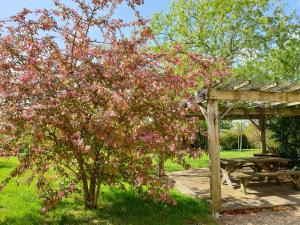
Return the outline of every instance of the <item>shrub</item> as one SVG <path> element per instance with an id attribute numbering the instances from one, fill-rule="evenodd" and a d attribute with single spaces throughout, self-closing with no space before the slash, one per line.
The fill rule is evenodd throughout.
<path id="1" fill-rule="evenodd" d="M 295 116 L 297 117 L 281 117 L 275 118 L 271 120 L 268 126 L 271 131 L 273 132 L 272 137 L 277 141 L 278 145 L 278 153 L 283 157 L 288 158 L 292 160 L 292 165 L 295 166 L 300 166 L 300 116 Z"/>
<path id="2" fill-rule="evenodd" d="M 226 131 L 220 134 L 220 143 L 221 149 L 226 150 L 238 149 L 238 141 L 239 135 L 231 131 Z M 247 136 L 244 133 L 242 139 L 242 148 L 245 149 L 249 149 L 252 147 L 248 140 Z"/>
<path id="3" fill-rule="evenodd" d="M 102 185 L 121 186 L 126 182 L 135 187 L 139 192 L 163 201 L 173 201 L 169 198 L 167 190 L 173 186 L 173 180 L 152 172 L 158 167 L 153 161 L 153 156 L 161 156 L 165 159 L 171 158 L 184 165 L 186 155 L 195 156 L 199 153 L 190 147 L 194 140 L 196 119 L 185 116 L 189 113 L 195 112 L 196 106 L 191 103 L 188 108 L 179 107 L 183 99 L 191 100 L 190 90 L 199 86 L 199 76 L 207 77 L 213 62 L 208 62 L 193 54 L 189 56 L 198 73 L 185 71 L 178 75 L 174 70 L 174 65 L 181 66 L 176 53 L 155 54 L 147 45 L 153 36 L 145 21 L 135 9 L 144 1 L 108 1 L 96 0 L 92 1 L 74 0 L 69 6 L 55 0 L 55 8 L 32 11 L 25 9 L 5 22 L 0 22 L 0 129 L 5 138 L 1 138 L 4 154 L 16 153 L 21 163 L 11 176 L 23 175 L 28 170 L 32 172 L 31 181 L 37 176 L 37 185 L 45 204 L 44 211 L 51 209 L 64 197 L 76 189 L 78 182 L 82 188 L 86 208 L 96 208 Z M 115 11 L 121 3 L 127 4 L 136 16 L 132 22 L 115 19 Z M 134 32 L 132 37 L 121 33 L 129 27 Z M 4 183 L 0 184 L 1 191 L 10 179 L 5 179 Z M 58 185 L 51 185 L 55 180 Z"/>
<path id="4" fill-rule="evenodd" d="M 171 179 L 158 173 L 154 158 L 171 159 L 186 166 L 185 156 L 195 157 L 200 154 L 193 146 L 195 140 L 196 118 L 186 116 L 199 108 L 193 102 L 192 91 L 199 88 L 200 83 L 211 83 L 211 79 L 215 79 L 228 73 L 228 69 L 223 70 L 221 64 L 227 67 L 225 61 L 207 60 L 195 52 L 182 54 L 184 50 L 177 44 L 167 52 L 161 53 L 153 52 L 153 35 L 145 20 L 140 15 L 136 8 L 142 4 L 142 0 L 87 1 L 83 0 L 73 0 L 67 5 L 59 0 L 54 0 L 55 8 L 34 10 L 25 9 L 0 24 L 0 132 L 5 137 L 0 139 L 2 148 L 0 154 L 16 154 L 20 161 L 19 166 L 11 173 L 11 177 L 32 172 L 29 182 L 35 178 L 45 204 L 44 211 L 51 209 L 65 196 L 76 190 L 77 184 L 82 188 L 86 208 L 96 208 L 102 185 L 123 187 L 125 182 L 133 186 L 139 193 L 148 195 L 162 201 L 175 202 L 169 198 L 168 191 L 174 183 Z M 115 12 L 121 4 L 126 4 L 135 16 L 132 22 L 116 18 Z M 181 107 L 183 100 L 189 100 L 188 108 Z M 0 186 L 0 191 L 8 183 L 9 177 Z M 133 32 L 131 36 L 124 32 L 129 30 Z M 191 65 L 181 70 L 181 65 Z"/>
<path id="5" fill-rule="evenodd" d="M 198 129 L 198 131 L 196 133 L 195 141 L 193 145 L 195 147 L 199 149 L 207 150 L 208 148 L 208 133 L 207 131 L 208 129 L 206 121 L 199 121 L 197 125 Z"/>

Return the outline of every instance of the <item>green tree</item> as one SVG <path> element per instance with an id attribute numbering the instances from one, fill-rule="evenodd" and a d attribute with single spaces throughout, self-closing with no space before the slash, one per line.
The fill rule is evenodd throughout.
<path id="1" fill-rule="evenodd" d="M 273 137 L 279 144 L 279 148 L 278 148 L 280 155 L 284 157 L 289 158 L 292 160 L 292 164 L 295 165 L 300 166 L 300 116 L 297 116 L 293 117 L 280 117 L 272 119 L 269 124 L 269 128 L 273 131 Z"/>
<path id="2" fill-rule="evenodd" d="M 242 1 L 238 0 L 178 0 L 172 4 L 169 12 L 165 13 L 159 13 L 155 15 L 152 24 L 152 29 L 165 49 L 168 49 L 176 43 L 180 43 L 181 47 L 186 50 L 195 52 L 209 58 L 221 58 L 227 60 L 231 66 L 234 75 L 241 77 L 254 78 L 262 80 L 275 80 L 283 78 L 290 80 L 299 79 L 300 65 L 299 67 L 300 49 L 300 41 L 299 16 L 294 12 L 288 15 L 284 9 L 283 0 L 246 0 Z"/>

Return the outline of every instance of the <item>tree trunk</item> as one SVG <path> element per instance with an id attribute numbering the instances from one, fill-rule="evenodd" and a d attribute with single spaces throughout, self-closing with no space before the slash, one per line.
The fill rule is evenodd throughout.
<path id="1" fill-rule="evenodd" d="M 164 171 L 165 173 L 164 168 L 164 156 L 160 155 L 159 157 L 158 170 L 158 176 L 160 177 L 164 176 Z"/>
<path id="2" fill-rule="evenodd" d="M 99 206 L 97 204 L 100 193 L 100 186 L 101 184 L 99 178 L 97 180 L 97 171 L 95 170 L 91 177 L 88 177 L 85 172 L 84 166 L 84 162 L 82 156 L 78 154 L 77 157 L 81 178 L 83 185 L 84 196 L 85 206 L 86 209 L 95 209 Z M 89 184 L 88 186 L 88 182 L 89 180 Z"/>
<path id="3" fill-rule="evenodd" d="M 85 208 L 88 209 L 96 209 L 98 206 L 98 201 L 100 194 L 100 188 L 101 184 L 99 181 L 97 184 L 97 179 L 96 179 L 92 177 L 90 182 L 90 186 L 88 190 L 84 189 L 84 192 L 89 192 L 84 194 L 85 198 Z"/>
<path id="4" fill-rule="evenodd" d="M 98 201 L 100 197 L 101 186 L 101 182 L 99 181 L 98 180 L 97 189 L 96 187 L 96 192 L 94 200 L 95 204 L 98 205 Z"/>
<path id="5" fill-rule="evenodd" d="M 87 194 L 85 192 L 85 196 L 88 196 L 86 197 L 85 198 L 85 208 L 88 209 L 95 209 L 99 206 L 97 204 L 99 196 L 100 195 L 96 196 L 96 191 L 95 189 L 93 190 L 90 189 Z"/>
<path id="6" fill-rule="evenodd" d="M 98 207 L 97 204 L 96 204 L 94 199 L 85 199 L 85 208 L 88 209 L 96 209 Z"/>
<path id="7" fill-rule="evenodd" d="M 243 123 L 241 119 L 240 126 L 240 143 L 239 141 L 240 145 L 239 148 L 240 146 L 240 151 L 242 151 L 243 147 Z"/>
<path id="8" fill-rule="evenodd" d="M 82 181 L 84 194 L 85 208 L 88 209 L 96 208 L 94 204 L 94 196 L 95 188 L 93 188 L 92 181 L 91 179 L 90 184 L 90 188 L 88 185 L 88 178 L 85 172 L 83 164 L 83 160 L 81 156 L 79 155 L 77 155 L 77 158 L 80 172 L 81 180 Z"/>

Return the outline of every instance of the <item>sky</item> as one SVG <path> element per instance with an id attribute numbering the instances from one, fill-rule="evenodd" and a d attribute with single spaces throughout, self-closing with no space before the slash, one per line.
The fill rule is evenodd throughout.
<path id="1" fill-rule="evenodd" d="M 43 8 L 49 8 L 53 5 L 51 1 L 52 0 L 0 0 L 1 5 L 0 10 L 0 19 L 8 18 L 8 17 L 13 15 L 19 12 L 21 9 L 26 8 L 32 9 Z M 145 0 L 145 3 L 139 10 L 145 17 L 149 17 L 154 13 L 168 10 L 172 1 L 173 0 Z M 118 17 L 123 19 L 128 17 L 128 12 L 129 11 L 124 8 L 120 9 L 122 10 L 118 10 Z M 65 0 L 62 2 L 69 2 L 72 0 Z"/>
<path id="2" fill-rule="evenodd" d="M 28 8 L 32 9 L 39 8 L 48 8 L 52 6 L 51 0 L 0 0 L 1 4 L 0 11 L 0 18 L 3 19 L 15 14 L 24 8 Z M 172 1 L 173 0 L 145 0 L 145 5 L 140 8 L 140 12 L 146 17 L 150 17 L 152 14 L 157 12 L 164 11 L 164 12 L 168 10 Z M 296 9 L 299 14 L 300 14 L 300 0 L 286 0 L 285 2 L 291 6 L 286 10 Z M 129 17 L 128 16 L 128 12 L 127 10 L 123 8 L 123 9 L 119 10 L 118 15 L 119 13 L 118 17 L 123 18 Z M 71 1 L 69 0 L 64 0 L 67 1 Z"/>
<path id="3" fill-rule="evenodd" d="M 24 8 L 34 9 L 41 8 L 51 8 L 52 4 L 51 0 L 0 0 L 1 4 L 0 11 L 0 19 L 4 19 L 15 14 Z M 144 17 L 150 17 L 154 13 L 162 11 L 165 12 L 169 9 L 170 5 L 173 0 L 145 0 L 145 4 L 139 9 Z M 297 10 L 297 11 L 300 16 L 300 0 L 284 0 L 290 6 L 285 10 L 289 11 L 293 10 Z M 124 8 L 118 10 L 118 14 L 117 17 L 121 18 L 125 20 L 129 17 L 128 10 Z M 72 0 L 64 0 L 64 2 L 69 2 Z"/>

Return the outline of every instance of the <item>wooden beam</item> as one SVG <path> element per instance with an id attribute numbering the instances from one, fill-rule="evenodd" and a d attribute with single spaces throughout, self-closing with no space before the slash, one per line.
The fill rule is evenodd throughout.
<path id="1" fill-rule="evenodd" d="M 254 108 L 258 108 L 258 107 L 262 108 L 267 105 L 268 105 L 272 104 L 268 102 L 266 103 L 267 102 L 257 101 L 252 101 L 254 102 L 250 102 L 253 109 Z"/>
<path id="2" fill-rule="evenodd" d="M 228 114 L 233 108 L 236 104 L 235 103 L 231 105 L 231 106 L 224 110 L 223 111 L 221 114 L 222 115 L 219 115 L 218 119 L 221 120 L 227 115 L 228 115 Z"/>
<path id="3" fill-rule="evenodd" d="M 213 88 L 214 86 L 214 88 L 219 86 L 222 82 L 221 80 L 218 80 L 214 82 L 212 86 Z"/>
<path id="4" fill-rule="evenodd" d="M 250 122 L 260 131 L 260 127 L 259 124 L 256 123 L 253 119 L 249 118 Z"/>
<path id="5" fill-rule="evenodd" d="M 272 106 L 276 106 L 286 104 L 285 102 L 277 102 L 269 104 Z"/>
<path id="6" fill-rule="evenodd" d="M 220 111 L 224 112 L 219 117 L 219 119 L 258 119 L 262 116 L 271 116 L 275 115 L 284 116 L 300 116 L 300 108 L 247 108 L 233 108 L 229 110 L 229 108 L 220 108 Z M 187 115 L 189 116 L 193 116 L 198 117 L 201 119 L 205 118 L 204 117 L 202 113 L 198 113 L 194 114 Z M 204 112 L 207 115 L 206 109 Z M 223 115 L 226 111 L 226 115 L 223 116 Z"/>
<path id="7" fill-rule="evenodd" d="M 208 114 L 208 134 L 209 132 L 208 141 L 208 146 L 210 162 L 210 171 L 211 173 L 210 182 L 211 204 L 213 213 L 217 216 L 221 210 L 221 178 L 220 169 L 221 171 L 220 164 L 220 156 L 219 133 L 218 110 L 218 101 L 214 100 L 208 100 L 207 112 Z"/>
<path id="8" fill-rule="evenodd" d="M 265 91 L 273 88 L 278 86 L 278 84 L 276 81 L 275 83 L 265 86 L 259 89 L 262 91 Z"/>
<path id="9" fill-rule="evenodd" d="M 282 92 L 265 92 L 259 91 L 237 90 L 234 91 L 230 90 L 222 90 L 210 89 L 208 93 L 208 99 L 221 100 L 226 100 L 237 101 L 239 100 L 251 102 L 249 101 L 256 101 L 275 102 L 291 102 L 291 103 L 300 101 L 300 93 Z"/>
<path id="10" fill-rule="evenodd" d="M 236 90 L 240 89 L 247 86 L 251 83 L 250 80 L 246 80 L 248 81 L 245 81 L 237 85 L 235 85 L 233 89 Z"/>
<path id="11" fill-rule="evenodd" d="M 297 86 L 292 86 L 292 87 L 288 89 L 288 93 L 289 92 L 299 91 L 300 89 L 300 85 L 295 85 Z"/>
<path id="12" fill-rule="evenodd" d="M 300 105 L 300 102 L 293 102 L 295 103 L 289 103 L 285 105 L 287 106 L 291 106 Z"/>
<path id="13" fill-rule="evenodd" d="M 202 114 L 206 120 L 207 122 L 208 120 L 207 111 L 205 107 L 200 103 L 199 105 L 198 103 L 201 113 L 202 111 Z"/>
<path id="14" fill-rule="evenodd" d="M 266 134 L 265 132 L 266 128 L 265 123 L 265 117 L 261 117 L 259 120 L 260 134 L 261 148 L 262 154 L 267 154 L 266 138 Z"/>
<path id="15" fill-rule="evenodd" d="M 237 116 L 242 116 L 246 115 L 251 116 L 259 116 L 270 115 L 289 116 L 296 116 L 300 115 L 300 108 L 247 108 L 233 108 L 228 112 L 227 116 L 232 116 L 230 117 Z M 219 110 L 223 110 L 225 109 L 221 109 Z"/>

